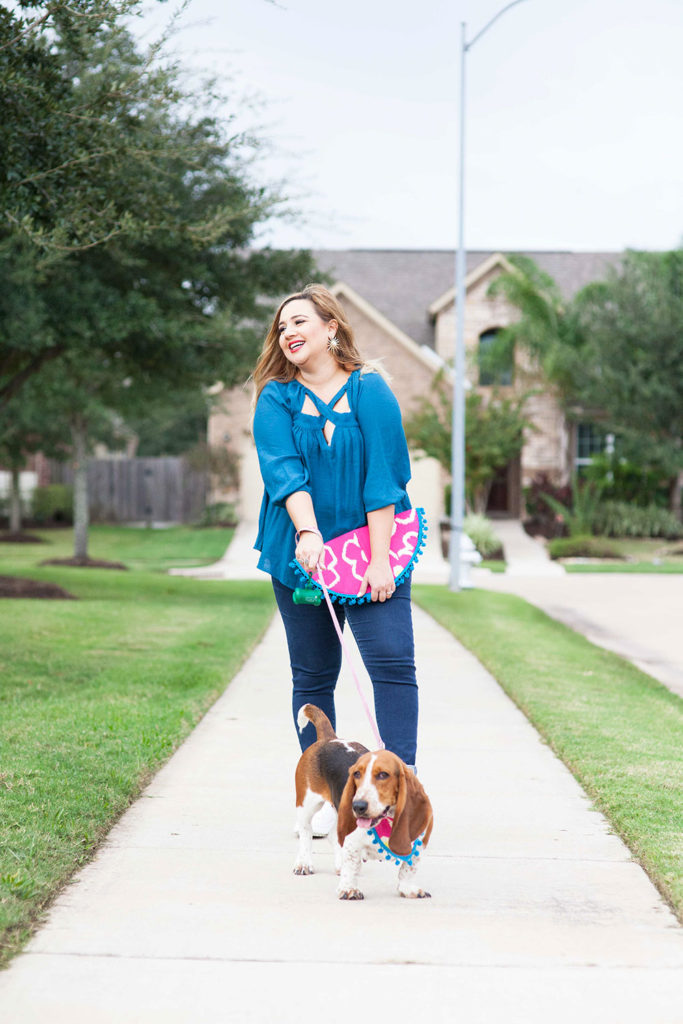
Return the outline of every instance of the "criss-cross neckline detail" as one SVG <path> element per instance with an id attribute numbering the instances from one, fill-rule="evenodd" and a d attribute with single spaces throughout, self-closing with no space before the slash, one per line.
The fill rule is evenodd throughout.
<path id="1" fill-rule="evenodd" d="M 342 421 L 340 417 L 349 415 L 350 407 L 342 412 L 334 408 L 346 393 L 350 379 L 350 375 L 344 383 L 330 400 L 326 402 L 314 392 L 299 381 L 301 387 L 305 394 L 312 402 L 318 412 L 318 417 L 323 419 L 322 428 L 323 437 L 329 448 L 337 425 Z M 328 423 L 332 426 L 328 437 L 326 430 Z M 299 411 L 304 415 L 313 415 L 309 413 L 303 413 L 303 409 Z"/>
<path id="2" fill-rule="evenodd" d="M 300 385 L 304 391 L 312 400 L 321 415 L 324 415 L 330 412 L 335 413 L 334 407 L 344 394 L 348 386 L 350 378 L 349 377 L 331 399 L 327 402 L 300 382 Z M 325 409 L 325 413 L 322 413 L 321 406 Z"/>

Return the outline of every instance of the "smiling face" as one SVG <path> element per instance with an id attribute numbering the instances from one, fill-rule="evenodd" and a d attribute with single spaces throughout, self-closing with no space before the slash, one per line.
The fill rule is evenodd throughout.
<path id="1" fill-rule="evenodd" d="M 307 299 L 293 299 L 282 308 L 278 326 L 280 346 L 287 360 L 298 368 L 304 367 L 310 368 L 325 360 L 335 361 L 328 348 L 329 340 L 335 336 L 337 324 L 333 319 L 327 322 L 320 317 L 313 302 Z"/>

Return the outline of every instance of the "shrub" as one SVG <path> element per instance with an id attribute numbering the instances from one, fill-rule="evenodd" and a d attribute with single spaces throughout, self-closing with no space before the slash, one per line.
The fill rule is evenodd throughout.
<path id="1" fill-rule="evenodd" d="M 504 557 L 501 543 L 495 532 L 491 521 L 481 514 L 472 514 L 465 517 L 464 522 L 464 531 L 470 538 L 481 555 L 485 558 Z"/>
<path id="2" fill-rule="evenodd" d="M 206 506 L 200 518 L 196 524 L 197 527 L 236 527 L 238 520 L 234 507 L 231 503 L 223 502 L 218 502 Z"/>
<path id="3" fill-rule="evenodd" d="M 589 482 L 581 483 L 577 475 L 574 475 L 571 482 L 571 492 L 572 498 L 570 507 L 548 494 L 542 495 L 542 499 L 555 513 L 558 519 L 566 524 L 570 537 L 588 535 L 596 532 L 594 525 L 595 516 L 600 504 L 600 489 L 596 484 Z"/>
<path id="4" fill-rule="evenodd" d="M 610 558 L 622 559 L 623 557 L 620 553 L 602 538 L 587 535 L 565 538 L 558 538 L 551 540 L 548 546 L 549 556 L 553 559 L 569 557 Z"/>
<path id="5" fill-rule="evenodd" d="M 584 472 L 585 479 L 594 482 L 600 487 L 603 499 L 616 502 L 634 504 L 643 508 L 653 505 L 666 509 L 668 506 L 670 481 L 664 469 L 645 465 L 639 465 L 626 459 L 618 457 L 615 453 L 599 453 L 592 456 L 592 460 Z"/>
<path id="6" fill-rule="evenodd" d="M 658 537 L 673 539 L 683 536 L 683 525 L 672 512 L 653 505 L 643 508 L 624 502 L 603 502 L 596 510 L 592 525 L 595 532 L 608 537 Z"/>
<path id="7" fill-rule="evenodd" d="M 73 487 L 62 484 L 53 484 L 38 487 L 33 491 L 32 506 L 33 519 L 40 523 L 51 522 L 69 524 L 73 523 Z"/>
<path id="8" fill-rule="evenodd" d="M 527 520 L 525 524 L 528 531 L 533 534 L 539 534 L 548 538 L 564 536 L 567 532 L 567 527 L 564 519 L 558 517 L 556 513 L 551 509 L 546 497 L 550 497 L 565 506 L 570 506 L 572 499 L 572 494 L 570 485 L 558 486 L 554 484 L 549 474 L 544 472 L 536 475 L 524 490 Z"/>

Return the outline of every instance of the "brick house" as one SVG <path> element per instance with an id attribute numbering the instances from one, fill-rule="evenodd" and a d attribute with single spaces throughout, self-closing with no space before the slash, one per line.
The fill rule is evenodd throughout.
<path id="1" fill-rule="evenodd" d="M 454 253 L 447 251 L 380 250 L 321 250 L 314 253 L 318 266 L 333 281 L 332 290 L 340 298 L 354 330 L 360 350 L 367 359 L 382 358 L 405 416 L 410 412 L 418 398 L 427 394 L 436 371 L 445 363 L 453 360 L 455 342 Z M 566 482 L 572 469 L 595 443 L 590 424 L 569 424 L 549 386 L 545 386 L 523 352 L 516 352 L 508 378 L 498 382 L 504 392 L 526 391 L 533 380 L 540 392 L 528 400 L 527 415 L 536 428 L 529 433 L 520 457 L 501 470 L 490 492 L 488 514 L 518 518 L 523 515 L 523 489 L 537 473 L 547 472 L 558 482 Z M 468 382 L 486 397 L 494 386 L 479 372 L 478 355 L 498 330 L 514 321 L 519 312 L 504 299 L 486 294 L 493 279 L 510 266 L 503 252 L 477 251 L 467 253 L 465 339 Z M 220 391 L 216 408 L 209 421 L 209 443 L 230 445 L 240 457 L 241 477 L 239 494 L 213 494 L 213 500 L 236 499 L 243 518 L 254 520 L 261 494 L 261 483 L 249 428 L 250 393 L 242 388 Z M 554 279 L 566 299 L 590 282 L 602 278 L 621 256 L 616 253 L 528 252 L 529 256 Z M 437 516 L 442 514 L 443 476 L 429 460 L 415 459 L 413 465 L 415 491 Z M 438 491 L 426 503 L 424 493 Z"/>

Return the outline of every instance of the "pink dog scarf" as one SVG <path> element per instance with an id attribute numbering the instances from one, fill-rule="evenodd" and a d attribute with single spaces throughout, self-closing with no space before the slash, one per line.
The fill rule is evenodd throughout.
<path id="1" fill-rule="evenodd" d="M 393 826 L 393 819 L 389 818 L 384 818 L 373 828 L 367 829 L 367 833 L 372 839 L 373 845 L 378 846 L 378 851 L 383 855 L 385 860 L 389 860 L 394 859 L 396 866 L 405 863 L 412 867 L 413 859 L 419 857 L 421 851 L 420 848 L 423 844 L 423 840 L 419 837 L 414 841 L 409 855 L 400 855 L 393 852 L 384 840 L 390 839 L 391 833 Z"/>
<path id="2" fill-rule="evenodd" d="M 311 581 L 322 591 L 321 582 L 325 585 L 333 602 L 355 604 L 371 600 L 370 591 L 359 598 L 358 592 L 370 559 L 369 528 L 365 526 L 348 532 L 324 544 L 321 556 L 321 564 L 311 577 L 296 560 L 289 564 L 304 581 Z M 412 572 L 425 543 L 427 526 L 424 509 L 416 508 L 395 514 L 389 554 L 396 586 L 406 581 Z"/>

